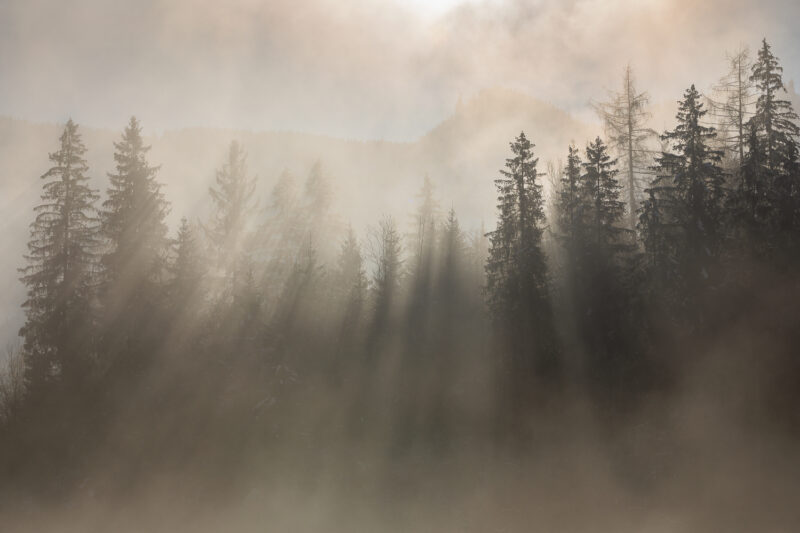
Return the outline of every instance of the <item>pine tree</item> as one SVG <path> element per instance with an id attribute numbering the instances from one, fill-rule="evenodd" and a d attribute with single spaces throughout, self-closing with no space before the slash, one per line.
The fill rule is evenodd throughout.
<path id="1" fill-rule="evenodd" d="M 27 319 L 19 334 L 24 337 L 24 351 L 26 366 L 26 377 L 31 391 L 37 393 L 43 385 L 55 379 L 78 380 L 86 370 L 86 365 L 90 355 L 91 304 L 97 244 L 95 203 L 99 196 L 88 184 L 88 166 L 84 157 L 86 150 L 76 124 L 70 118 L 61 136 L 59 150 L 48 155 L 53 165 L 41 178 L 45 181 L 41 198 L 43 203 L 35 208 L 36 216 L 31 226 L 31 238 L 28 244 L 27 266 L 21 270 L 23 283 L 28 287 L 27 299 L 24 304 Z"/>
<path id="2" fill-rule="evenodd" d="M 231 141 L 226 161 L 216 174 L 216 187 L 208 188 L 214 205 L 214 216 L 206 228 L 206 234 L 212 244 L 227 296 L 231 299 L 240 292 L 240 284 L 248 255 L 251 217 L 255 208 L 254 192 L 256 184 L 255 177 L 247 177 L 246 155 L 237 141 Z"/>
<path id="3" fill-rule="evenodd" d="M 800 133 L 797 123 L 798 117 L 788 100 L 780 99 L 780 92 L 786 92 L 782 79 L 782 68 L 764 39 L 756 61 L 752 67 L 751 80 L 755 85 L 759 94 L 755 113 L 751 120 L 759 131 L 760 149 L 764 155 L 767 172 L 762 175 L 767 180 L 766 187 L 769 201 L 773 207 L 772 224 L 781 231 L 788 232 L 796 225 L 796 212 L 800 203 L 800 168 L 798 168 L 798 153 L 797 138 Z"/>
<path id="4" fill-rule="evenodd" d="M 643 188 L 644 176 L 648 174 L 647 167 L 652 158 L 647 147 L 647 140 L 654 138 L 657 133 L 646 126 L 651 114 L 646 109 L 649 102 L 649 95 L 645 92 L 637 92 L 631 67 L 627 65 L 623 79 L 623 90 L 613 96 L 609 102 L 599 104 L 595 107 L 604 122 L 610 145 L 615 149 L 622 161 L 622 165 L 625 170 L 625 188 L 630 231 L 636 231 L 636 216 L 640 192 Z"/>

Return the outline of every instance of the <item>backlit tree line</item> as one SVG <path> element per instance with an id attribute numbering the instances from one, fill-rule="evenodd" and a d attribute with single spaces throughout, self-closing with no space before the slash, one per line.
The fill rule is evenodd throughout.
<path id="1" fill-rule="evenodd" d="M 495 436 L 527 439 L 536 432 L 537 417 L 577 390 L 616 413 L 636 408 L 638 397 L 667 386 L 684 360 L 670 355 L 710 333 L 730 316 L 730 305 L 747 306 L 768 276 L 795 280 L 800 258 L 800 164 L 797 117 L 786 98 L 780 64 L 765 40 L 752 62 L 745 50 L 731 58 L 731 70 L 713 95 L 706 96 L 690 85 L 678 103 L 675 127 L 659 135 L 647 127 L 647 95 L 636 91 L 630 68 L 626 70 L 623 91 L 599 107 L 609 137 L 566 148 L 566 160 L 545 188 L 532 141 L 520 133 L 497 179 L 497 221 L 493 231 L 465 232 L 454 210 L 442 210 L 433 182 L 425 177 L 409 226 L 386 215 L 360 235 L 331 212 L 331 186 L 321 164 L 313 166 L 303 184 L 286 171 L 261 203 L 243 146 L 233 141 L 209 191 L 210 218 L 182 221 L 173 236 L 166 222 L 170 209 L 137 120 L 132 117 L 114 148 L 115 165 L 103 196 L 92 188 L 79 126 L 68 120 L 43 179 L 41 202 L 36 208 L 21 280 L 27 288 L 22 344 L 0 380 L 1 458 L 12 480 L 27 476 L 57 490 L 89 470 L 91 453 L 109 445 L 137 465 L 174 464 L 191 441 L 205 468 L 231 469 L 240 460 L 299 441 L 318 451 L 336 442 L 348 450 L 379 438 L 397 457 L 419 449 L 442 452 L 493 427 Z M 132 429 L 121 434 L 111 430 L 122 420 Z M 32 457 L 25 468 L 15 458 Z"/>

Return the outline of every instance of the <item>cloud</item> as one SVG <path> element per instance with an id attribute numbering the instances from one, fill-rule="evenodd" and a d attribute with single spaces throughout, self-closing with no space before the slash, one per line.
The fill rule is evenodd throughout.
<path id="1" fill-rule="evenodd" d="M 617 85 L 623 65 L 630 61 L 637 71 L 640 84 L 658 100 L 675 100 L 690 83 L 708 86 L 725 71 L 725 51 L 744 43 L 754 48 L 763 35 L 772 41 L 790 79 L 800 72 L 800 46 L 790 24 L 800 16 L 800 4 L 787 0 L 695 2 L 691 0 L 466 0 L 436 17 L 421 12 L 418 4 L 387 1 L 279 0 L 272 1 L 144 0 L 139 2 L 11 0 L 0 8 L 0 113 L 42 120 L 61 120 L 70 114 L 86 124 L 119 127 L 130 113 L 137 113 L 150 128 L 161 129 L 192 125 L 301 130 L 357 138 L 415 138 L 450 113 L 459 95 L 468 96 L 485 87 L 506 86 L 520 89 L 567 109 L 582 113 L 588 100 Z"/>

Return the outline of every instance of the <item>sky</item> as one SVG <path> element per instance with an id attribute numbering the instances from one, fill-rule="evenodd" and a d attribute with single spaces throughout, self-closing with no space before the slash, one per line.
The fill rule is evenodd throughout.
<path id="1" fill-rule="evenodd" d="M 726 71 L 725 54 L 744 44 L 756 49 L 762 37 L 767 37 L 784 66 L 786 79 L 800 79 L 800 2 L 793 0 L 450 0 L 166 0 L 111 1 L 105 0 L 3 0 L 0 4 L 0 114 L 37 121 L 63 121 L 69 116 L 86 125 L 121 129 L 129 115 L 136 114 L 150 131 L 199 126 L 260 130 L 292 130 L 353 139 L 414 140 L 452 113 L 459 98 L 469 98 L 487 86 L 518 89 L 580 116 L 588 116 L 588 103 L 619 85 L 622 69 L 630 61 L 641 89 L 647 90 L 655 101 L 675 101 L 692 82 L 705 89 Z"/>

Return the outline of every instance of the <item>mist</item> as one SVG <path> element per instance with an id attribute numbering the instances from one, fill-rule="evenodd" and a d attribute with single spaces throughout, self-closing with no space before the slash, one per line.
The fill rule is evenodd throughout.
<path id="1" fill-rule="evenodd" d="M 4 531 L 438 531 L 794 531 L 800 523 L 795 497 L 799 486 L 800 155 L 800 100 L 793 84 L 800 70 L 799 5 L 792 1 L 613 0 L 263 1 L 148 0 L 137 4 L 37 0 L 0 5 L 0 384 L 0 528 Z"/>

